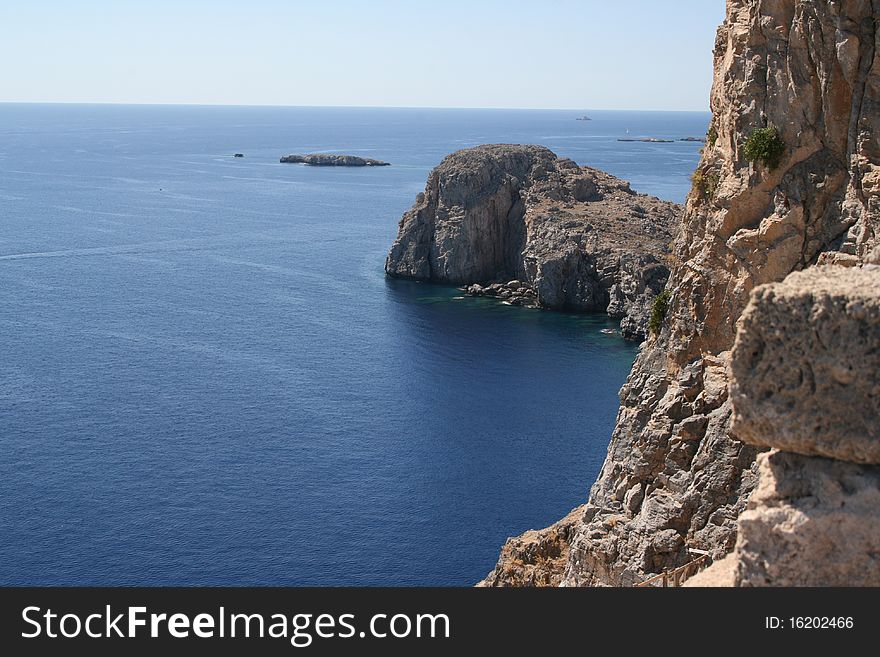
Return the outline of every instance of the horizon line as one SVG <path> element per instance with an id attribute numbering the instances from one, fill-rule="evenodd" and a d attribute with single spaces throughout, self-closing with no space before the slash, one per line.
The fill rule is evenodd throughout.
<path id="1" fill-rule="evenodd" d="M 204 107 L 261 108 L 316 109 L 401 109 L 424 110 L 480 110 L 503 111 L 535 111 L 576 112 L 654 112 L 711 113 L 710 109 L 664 109 L 620 108 L 518 107 L 435 106 L 399 105 L 307 105 L 226 103 L 149 102 L 103 101 L 36 101 L 0 100 L 0 105 L 71 105 L 94 106 L 144 106 L 167 107 Z"/>

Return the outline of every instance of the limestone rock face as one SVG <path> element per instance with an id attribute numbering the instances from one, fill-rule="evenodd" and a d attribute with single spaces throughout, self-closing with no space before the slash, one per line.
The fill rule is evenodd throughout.
<path id="1" fill-rule="evenodd" d="M 483 294 L 489 285 L 517 281 L 528 289 L 522 293 L 508 289 L 519 296 L 534 298 L 540 307 L 563 310 L 612 312 L 613 316 L 623 319 L 626 335 L 635 338 L 644 337 L 649 307 L 666 282 L 669 271 L 663 260 L 671 238 L 669 228 L 680 207 L 649 196 L 635 194 L 624 181 L 597 170 L 580 166 L 540 146 L 487 145 L 450 154 L 429 176 L 425 191 L 400 221 L 399 233 L 386 261 L 386 272 L 391 276 L 478 286 Z"/>
<path id="2" fill-rule="evenodd" d="M 739 522 L 739 537 L 735 553 L 734 586 L 880 586 L 880 471 L 879 467 L 776 451 L 759 455 L 759 484 Z"/>
<path id="3" fill-rule="evenodd" d="M 650 255 L 625 254 L 620 257 L 616 278 L 609 292 L 610 300 L 606 310 L 611 317 L 621 319 L 621 333 L 629 340 L 643 339 L 649 322 L 654 299 L 664 290 L 670 272 L 666 265 L 658 263 L 655 257 Z"/>
<path id="4" fill-rule="evenodd" d="M 880 464 L 880 270 L 819 267 L 790 275 L 784 282 L 758 288 L 744 313 L 732 355 L 732 380 L 730 388 L 736 437 L 749 444 L 867 464 Z"/>
<path id="5" fill-rule="evenodd" d="M 757 482 L 756 447 L 737 441 L 730 432 L 731 407 L 726 389 L 727 363 L 736 333 L 736 324 L 755 286 L 784 279 L 788 274 L 823 262 L 854 267 L 880 260 L 880 72 L 876 5 L 868 0 L 840 2 L 728 0 L 726 18 L 716 37 L 711 129 L 676 242 L 670 279 L 671 300 L 661 333 L 644 344 L 621 395 L 621 406 L 605 464 L 592 490 L 582 520 L 574 529 L 563 585 L 624 585 L 687 563 L 690 548 L 708 550 L 718 559 L 736 544 L 736 522 Z M 744 146 L 754 129 L 775 126 L 786 145 L 781 162 L 774 170 L 745 159 Z"/>

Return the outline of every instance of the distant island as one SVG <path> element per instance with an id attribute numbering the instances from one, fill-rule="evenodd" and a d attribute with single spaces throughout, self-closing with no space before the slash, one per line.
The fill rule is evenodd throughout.
<path id="1" fill-rule="evenodd" d="M 616 141 L 623 142 L 633 142 L 656 143 L 674 143 L 675 140 L 671 139 L 649 138 L 620 138 Z"/>
<path id="2" fill-rule="evenodd" d="M 311 154 L 303 155 L 291 154 L 280 158 L 280 163 L 296 163 L 314 166 L 362 167 L 386 166 L 390 166 L 390 163 L 374 159 L 348 155 L 320 154 Z"/>
<path id="3" fill-rule="evenodd" d="M 632 142 L 655 143 L 674 143 L 676 139 L 650 138 L 618 138 L 617 141 L 622 142 Z M 706 139 L 697 137 L 687 137 L 676 140 L 680 142 L 693 142 L 704 143 Z"/>

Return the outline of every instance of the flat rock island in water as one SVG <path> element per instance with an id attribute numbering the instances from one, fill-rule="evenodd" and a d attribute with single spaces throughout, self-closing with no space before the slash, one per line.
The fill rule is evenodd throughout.
<path id="1" fill-rule="evenodd" d="M 314 166 L 364 167 L 385 166 L 390 166 L 390 163 L 374 159 L 348 155 L 324 154 L 318 154 L 301 155 L 295 154 L 280 157 L 280 163 L 287 163 L 304 164 Z"/>

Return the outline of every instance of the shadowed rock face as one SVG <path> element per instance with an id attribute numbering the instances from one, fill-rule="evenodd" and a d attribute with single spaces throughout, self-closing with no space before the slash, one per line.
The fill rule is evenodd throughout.
<path id="1" fill-rule="evenodd" d="M 580 166 L 539 146 L 489 145 L 452 153 L 429 176 L 426 188 L 400 222 L 399 234 L 386 260 L 386 272 L 392 276 L 465 285 L 478 284 L 471 293 L 507 296 L 531 300 L 543 308 L 580 311 L 606 311 L 623 320 L 623 327 L 628 337 L 643 337 L 651 303 L 664 286 L 669 273 L 663 258 L 671 237 L 668 228 L 680 207 L 632 191 L 627 183 L 595 169 Z M 516 282 L 505 291 L 495 287 L 486 292 L 486 284 Z"/>
<path id="2" fill-rule="evenodd" d="M 727 366 L 739 319 L 755 286 L 783 280 L 788 274 L 823 262 L 852 267 L 880 262 L 880 67 L 875 3 L 865 0 L 839 2 L 727 0 L 727 16 L 716 39 L 712 131 L 698 168 L 702 182 L 691 191 L 675 248 L 676 264 L 667 287 L 673 292 L 662 332 L 645 344 L 621 393 L 621 406 L 605 464 L 573 533 L 562 585 L 625 585 L 691 561 L 690 548 L 709 550 L 717 559 L 734 548 L 738 518 L 757 482 L 756 447 L 737 441 L 730 432 L 731 408 L 727 392 Z M 745 160 L 744 145 L 754 130 L 775 125 L 786 146 L 780 165 L 774 170 Z"/>
<path id="3" fill-rule="evenodd" d="M 280 163 L 296 163 L 314 166 L 330 166 L 353 167 L 382 166 L 391 166 L 388 162 L 356 156 L 346 155 L 324 154 L 318 154 L 298 155 L 292 154 L 280 158 Z"/>

